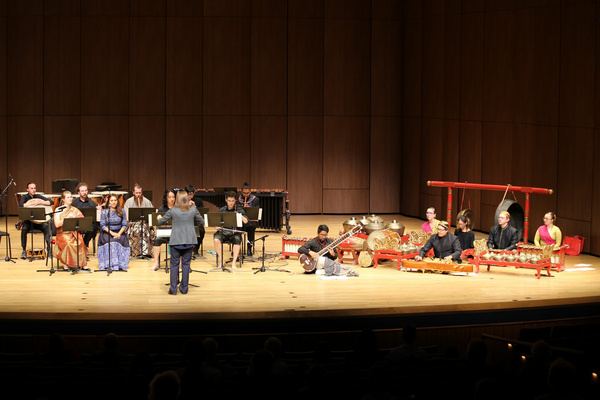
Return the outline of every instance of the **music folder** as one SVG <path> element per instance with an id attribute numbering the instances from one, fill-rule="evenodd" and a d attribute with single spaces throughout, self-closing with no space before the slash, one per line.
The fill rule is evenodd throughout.
<path id="1" fill-rule="evenodd" d="M 149 226 L 160 226 L 158 223 L 158 219 L 164 216 L 166 214 L 163 212 L 154 212 L 150 214 L 148 218 L 149 224 Z"/>
<path id="2" fill-rule="evenodd" d="M 257 221 L 262 220 L 262 208 L 258 207 L 243 207 L 244 210 L 247 216 L 250 221 Z"/>

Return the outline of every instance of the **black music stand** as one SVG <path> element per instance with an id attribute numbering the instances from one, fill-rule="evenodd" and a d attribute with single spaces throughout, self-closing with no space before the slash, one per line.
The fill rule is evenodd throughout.
<path id="1" fill-rule="evenodd" d="M 18 214 L 19 219 L 25 221 L 29 220 L 33 224 L 33 220 L 45 220 L 46 218 L 45 207 L 19 207 Z M 40 257 L 34 257 L 33 240 L 33 226 L 31 230 L 31 255 L 29 260 L 30 262 L 34 259 L 40 259 Z M 46 248 L 47 244 L 44 237 L 44 248 Z M 49 251 L 45 252 L 48 256 Z"/>
<path id="2" fill-rule="evenodd" d="M 146 228 L 148 221 L 148 216 L 156 211 L 154 208 L 149 208 L 143 207 L 141 208 L 129 208 L 127 214 L 128 220 L 131 222 L 135 222 L 140 221 L 142 224 L 142 240 L 146 240 L 146 234 L 148 234 L 148 240 L 150 236 Z M 147 254 L 142 254 L 143 245 L 140 240 L 140 254 L 134 258 L 138 258 L 147 259 L 151 257 Z"/>
<path id="3" fill-rule="evenodd" d="M 215 213 L 207 213 L 207 222 L 209 227 L 219 227 L 223 229 L 225 225 L 230 226 L 237 226 L 237 213 L 231 212 L 219 212 Z M 232 271 L 228 269 L 224 268 L 223 257 L 224 250 L 223 247 L 224 242 L 221 242 L 221 257 L 220 261 L 217 253 L 217 268 L 211 270 L 208 272 L 220 271 L 227 272 L 231 273 Z M 244 233 L 246 232 L 234 230 L 235 233 Z"/>
<path id="4" fill-rule="evenodd" d="M 207 207 L 196 207 L 203 219 L 205 220 L 207 219 L 206 216 L 208 214 L 209 210 L 209 208 Z M 199 247 L 200 249 L 200 259 L 206 259 L 203 254 L 203 242 L 201 242 Z"/>
<path id="5" fill-rule="evenodd" d="M 88 231 L 92 230 L 92 217 L 84 217 L 82 218 L 65 218 L 63 221 L 63 232 L 68 232 L 77 231 L 77 268 L 72 270 L 71 275 L 75 274 L 79 271 L 84 271 L 89 273 L 93 272 L 89 269 L 84 269 L 79 266 L 79 239 L 81 231 Z"/>
<path id="6" fill-rule="evenodd" d="M 275 269 L 265 268 L 265 239 L 270 235 L 266 235 L 262 237 L 254 240 L 257 241 L 262 241 L 262 264 L 260 268 L 252 268 L 257 270 L 253 273 L 255 274 L 259 272 L 273 271 L 278 272 L 286 272 L 291 273 L 291 271 L 277 268 Z"/>
<path id="7" fill-rule="evenodd" d="M 10 245 L 11 240 L 10 239 L 10 235 L 8 231 L 8 203 L 6 209 L 4 213 L 5 223 L 5 232 L 0 231 L 0 238 L 4 236 L 6 237 L 6 251 L 5 262 L 11 262 L 16 263 L 12 255 L 12 249 Z M 9 177 L 11 177 L 11 181 L 9 183 L 0 195 L 0 213 L 2 210 L 2 204 L 3 206 L 2 198 L 7 192 L 10 186 L 14 181 L 9 173 Z"/>
<path id="8" fill-rule="evenodd" d="M 79 184 L 79 179 L 58 179 L 53 181 L 51 185 L 52 189 L 52 193 L 58 193 L 62 194 L 62 192 L 67 191 L 74 193 L 76 189 Z"/>
<path id="9" fill-rule="evenodd" d="M 257 225 L 253 225 L 254 232 L 256 230 L 258 223 L 262 216 L 262 211 L 261 207 L 243 207 L 243 209 L 246 214 L 248 218 L 249 223 L 246 225 L 249 225 L 250 223 L 255 224 Z M 250 259 L 251 261 L 255 261 L 255 258 L 252 256 L 246 256 L 247 251 L 244 251 L 244 257 Z M 254 243 L 255 242 L 251 243 L 253 249 L 254 247 Z"/>
<path id="10" fill-rule="evenodd" d="M 165 213 L 163 212 L 157 213 L 159 212 L 153 212 L 155 213 L 151 213 L 149 220 L 149 226 L 153 226 L 156 228 L 157 238 L 158 238 L 158 229 L 161 225 L 158 224 L 158 219 L 163 217 Z M 164 262 L 165 260 L 165 271 L 168 275 L 169 271 L 169 266 L 168 261 L 170 257 L 169 258 L 168 241 L 167 244 L 167 250 L 166 252 Z M 167 229 L 171 226 L 166 224 L 162 226 L 163 229 Z M 160 261 L 160 256 L 159 259 L 159 265 L 157 269 L 157 270 L 161 270 Z M 160 252 L 160 247 L 159 250 Z"/>
<path id="11" fill-rule="evenodd" d="M 94 225 L 98 222 L 97 217 L 97 211 L 98 211 L 95 207 L 93 208 L 83 208 L 79 209 L 83 215 L 84 217 L 88 217 L 92 219 L 92 229 L 89 230 L 93 232 L 95 231 L 95 227 Z M 96 234 L 91 240 L 95 243 L 96 238 Z M 95 244 L 94 247 L 95 249 Z"/>

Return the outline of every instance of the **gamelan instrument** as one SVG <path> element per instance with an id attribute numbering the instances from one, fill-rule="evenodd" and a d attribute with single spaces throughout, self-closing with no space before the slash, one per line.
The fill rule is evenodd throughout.
<path id="1" fill-rule="evenodd" d="M 331 250 L 335 248 L 340 244 L 350 237 L 358 233 L 362 230 L 362 226 L 358 225 L 353 228 L 352 229 L 336 239 L 319 251 L 315 259 L 307 255 L 303 254 L 300 256 L 299 260 L 306 272 L 311 272 L 317 269 L 317 265 L 322 256 Z"/>
<path id="2" fill-rule="evenodd" d="M 473 265 L 469 264 L 461 264 L 442 262 L 444 261 L 428 260 L 426 259 L 422 261 L 408 260 L 402 261 L 402 265 L 406 270 L 410 269 L 419 270 L 426 271 L 424 270 L 443 271 L 459 272 L 468 273 L 473 272 Z"/>

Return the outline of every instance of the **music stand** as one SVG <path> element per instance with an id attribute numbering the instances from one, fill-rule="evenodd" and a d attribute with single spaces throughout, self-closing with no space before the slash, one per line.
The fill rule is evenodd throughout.
<path id="1" fill-rule="evenodd" d="M 46 218 L 45 207 L 19 207 L 18 214 L 19 219 L 25 221 L 29 220 L 33 224 L 35 220 L 45 220 Z M 30 262 L 34 259 L 40 259 L 40 257 L 34 257 L 33 240 L 33 225 L 30 232 L 31 234 L 31 255 L 29 260 Z M 44 248 L 47 244 L 45 243 Z"/>
<path id="2" fill-rule="evenodd" d="M 8 204 L 6 204 L 4 216 L 5 220 L 5 231 L 3 232 L 0 231 L 0 239 L 2 236 L 6 236 L 6 251 L 5 262 L 11 262 L 16 263 L 12 255 L 12 249 L 9 243 L 11 243 L 10 235 L 8 231 Z M 3 206 L 2 198 L 7 192 L 11 185 L 14 181 L 9 173 L 11 181 L 2 192 L 0 195 L 0 213 L 2 210 L 2 204 Z"/>
<path id="3" fill-rule="evenodd" d="M 81 270 L 86 272 L 91 273 L 91 269 L 84 269 L 80 267 L 79 262 L 79 239 L 81 231 L 88 231 L 92 230 L 92 217 L 85 217 L 81 218 L 65 218 L 63 221 L 63 232 L 68 232 L 77 231 L 77 268 L 71 271 L 71 276 Z"/>
<path id="4" fill-rule="evenodd" d="M 153 226 L 157 228 L 156 230 L 157 238 L 159 237 L 158 234 L 159 227 L 162 227 L 162 229 L 168 229 L 170 230 L 171 226 L 167 224 L 163 225 L 158 225 L 158 219 L 162 218 L 165 213 L 163 212 L 157 213 L 159 212 L 155 212 L 150 214 L 149 221 L 149 226 Z M 169 250 L 168 248 L 169 244 L 167 241 L 167 251 L 165 255 L 165 272 L 169 274 L 169 267 L 168 263 L 169 257 Z M 159 258 L 159 265 L 157 270 L 161 270 L 160 261 L 160 256 Z M 169 235 L 168 240 L 170 237 L 170 231 Z M 159 250 L 160 252 L 160 245 Z"/>
<path id="5" fill-rule="evenodd" d="M 140 221 L 142 224 L 142 240 L 146 240 L 146 226 L 148 222 L 148 216 L 156 211 L 154 208 L 140 207 L 142 208 L 129 208 L 127 214 L 128 220 L 131 222 L 135 222 Z M 147 254 L 142 254 L 143 246 L 140 240 L 140 248 L 139 250 L 140 254 L 135 258 L 140 258 L 147 259 L 151 257 Z M 148 235 L 149 238 L 149 232 Z"/>
<path id="6" fill-rule="evenodd" d="M 219 227 L 223 229 L 226 225 L 231 226 L 237 227 L 237 213 L 231 212 L 218 212 L 216 213 L 208 213 L 206 221 L 209 227 Z M 217 253 L 217 265 L 220 266 L 208 272 L 220 271 L 227 272 L 231 273 L 232 271 L 228 269 L 224 268 L 223 257 L 223 241 L 221 244 L 221 259 L 219 260 Z M 233 230 L 234 233 L 246 233 L 241 231 Z"/>
<path id="7" fill-rule="evenodd" d="M 253 224 L 258 221 L 261 220 L 262 216 L 262 208 L 258 207 L 243 207 L 243 209 L 247 216 L 249 221 L 248 226 L 251 222 Z M 249 260 L 255 261 L 255 260 L 253 256 L 248 256 Z M 252 227 L 255 231 L 257 227 L 253 225 Z M 246 252 L 245 250 L 243 256 L 246 257 Z M 255 242 L 251 243 L 251 244 L 254 249 L 254 243 Z"/>
<path id="8" fill-rule="evenodd" d="M 84 217 L 88 217 L 92 219 L 92 228 L 90 231 L 94 232 L 95 228 L 95 226 L 94 226 L 98 221 L 97 217 L 98 211 L 95 207 L 93 208 L 83 208 L 79 209 L 83 215 Z M 96 238 L 96 235 L 91 239 L 95 242 Z"/>
<path id="9" fill-rule="evenodd" d="M 208 214 L 209 210 L 209 208 L 207 207 L 196 207 L 203 219 L 206 220 L 207 217 L 205 216 Z M 203 254 L 203 242 L 201 242 L 199 247 L 200 249 L 200 259 L 206 259 Z M 197 226 L 197 227 L 199 231 L 199 226 Z"/>
<path id="10" fill-rule="evenodd" d="M 76 189 L 79 183 L 79 179 L 58 179 L 53 181 L 51 185 L 52 189 L 52 193 L 58 193 L 63 194 L 61 193 L 65 191 L 76 192 Z"/>
<path id="11" fill-rule="evenodd" d="M 276 269 L 265 268 L 265 239 L 270 235 L 266 235 L 262 237 L 255 240 L 256 241 L 261 241 L 261 239 L 263 243 L 262 246 L 262 264 L 260 268 L 252 268 L 257 270 L 253 273 L 255 274 L 259 272 L 273 271 L 280 272 L 286 272 L 290 273 L 290 271 L 276 268 Z"/>

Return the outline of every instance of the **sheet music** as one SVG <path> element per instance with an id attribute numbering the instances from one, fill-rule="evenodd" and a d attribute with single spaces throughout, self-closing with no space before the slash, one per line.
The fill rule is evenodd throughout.
<path id="1" fill-rule="evenodd" d="M 96 213 L 96 221 L 100 222 L 101 220 L 101 214 L 102 210 L 98 210 L 97 208 Z"/>
<path id="2" fill-rule="evenodd" d="M 160 228 L 156 230 L 156 237 L 170 237 L 171 235 L 172 229 L 168 228 L 164 228 L 162 229 Z"/>
<path id="3" fill-rule="evenodd" d="M 242 217 L 241 213 L 236 213 L 236 217 L 237 227 L 242 227 L 243 225 Z"/>
<path id="4" fill-rule="evenodd" d="M 261 208 L 259 208 L 258 220 L 261 221 L 262 219 L 262 213 L 263 209 Z"/>
<path id="5" fill-rule="evenodd" d="M 204 214 L 204 224 L 205 228 L 208 228 L 209 227 L 208 222 L 208 218 L 207 214 Z"/>

